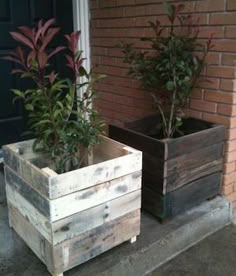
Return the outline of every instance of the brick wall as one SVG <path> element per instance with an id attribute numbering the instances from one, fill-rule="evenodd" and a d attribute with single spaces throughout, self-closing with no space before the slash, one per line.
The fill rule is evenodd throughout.
<path id="1" fill-rule="evenodd" d="M 138 47 L 143 48 L 147 47 L 146 43 L 140 42 L 138 38 L 151 34 L 147 22 L 157 18 L 163 23 L 167 22 L 164 14 L 163 1 L 159 0 L 90 0 L 91 8 L 91 45 L 93 66 L 97 72 L 107 74 L 107 78 L 98 85 L 99 96 L 96 103 L 97 107 L 106 120 L 120 125 L 126 119 L 139 118 L 152 112 L 152 102 L 146 93 L 140 89 L 140 84 L 130 78 L 127 74 L 127 67 L 122 63 L 120 50 L 114 47 L 119 41 L 133 42 Z M 203 41 L 213 32 L 215 33 L 214 48 L 208 57 L 208 65 L 206 72 L 210 82 L 203 84 L 201 89 L 195 89 L 192 97 L 189 103 L 188 114 L 194 117 L 201 118 L 212 122 L 221 123 L 227 126 L 225 154 L 225 160 L 223 186 L 223 192 L 234 204 L 236 209 L 236 66 L 236 0 L 199 0 L 189 1 L 170 1 L 177 3 L 186 3 L 184 12 L 191 13 L 200 20 L 201 28 L 200 36 Z"/>

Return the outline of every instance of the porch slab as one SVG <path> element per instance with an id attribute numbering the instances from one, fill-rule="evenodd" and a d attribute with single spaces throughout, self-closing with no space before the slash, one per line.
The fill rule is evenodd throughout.
<path id="1" fill-rule="evenodd" d="M 146 213 L 142 213 L 142 219 L 141 234 L 138 238 L 135 244 L 126 243 L 121 245 L 84 264 L 69 271 L 63 274 L 70 276 L 80 275 L 81 276 L 95 275 L 106 276 L 139 276 L 148 274 L 148 273 L 192 246 L 204 238 L 229 224 L 231 220 L 231 204 L 221 197 L 217 197 L 179 216 L 165 224 L 161 225 L 155 218 Z M 4 194 L 4 185 L 3 176 L 0 172 L 0 271 L 0 275 L 36 275 L 45 276 L 49 275 L 46 268 L 34 254 L 8 225 L 7 210 L 6 200 Z"/>

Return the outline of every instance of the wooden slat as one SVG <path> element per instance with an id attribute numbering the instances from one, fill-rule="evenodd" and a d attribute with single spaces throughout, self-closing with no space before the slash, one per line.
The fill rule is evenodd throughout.
<path id="1" fill-rule="evenodd" d="M 113 159 L 97 164 L 86 167 L 73 171 L 56 176 L 52 176 L 49 178 L 50 184 L 50 198 L 54 199 L 80 190 L 94 186 L 113 179 L 121 177 L 125 175 L 139 171 L 142 169 L 142 153 L 138 151 L 138 152 L 130 154 Z"/>
<path id="2" fill-rule="evenodd" d="M 142 208 L 161 220 L 164 220 L 172 217 L 184 212 L 186 210 L 198 205 L 202 202 L 219 194 L 221 189 L 221 173 L 217 172 L 212 174 L 196 180 L 192 182 L 187 185 L 183 186 L 176 190 L 170 192 L 164 195 L 159 194 L 148 187 L 143 186 L 142 193 Z"/>
<path id="3" fill-rule="evenodd" d="M 71 239 L 78 235 L 97 227 L 107 222 L 109 222 L 128 213 L 136 210 L 141 208 L 141 189 L 136 191 L 128 194 L 113 200 L 91 208 L 84 211 L 80 212 L 61 220 L 57 221 L 52 224 L 53 238 L 53 246 L 65 240 Z"/>
<path id="4" fill-rule="evenodd" d="M 199 179 L 174 191 L 167 194 L 168 200 L 171 204 L 169 208 L 168 215 L 170 216 L 174 216 L 197 205 L 206 200 L 215 196 L 220 193 L 221 189 L 221 172 L 216 173 L 212 174 Z"/>
<path id="5" fill-rule="evenodd" d="M 44 216 L 49 219 L 50 217 L 50 203 L 48 199 L 44 197 L 39 193 L 32 188 L 20 177 L 12 170 L 7 166 L 5 166 L 5 175 L 6 183 L 13 189 L 29 202 L 31 204 Z"/>
<path id="6" fill-rule="evenodd" d="M 31 204 L 14 189 L 6 183 L 6 189 L 7 199 L 9 203 L 13 206 L 20 212 L 22 216 L 24 216 L 49 242 L 52 243 L 52 232 L 51 225 L 48 219 L 44 216 Z"/>
<path id="7" fill-rule="evenodd" d="M 160 140 L 155 139 L 141 133 L 136 132 L 130 129 L 126 129 L 111 125 L 109 127 L 109 135 L 110 137 L 137 149 L 146 153 L 154 156 L 157 158 L 163 158 L 163 157 L 165 153 L 165 143 L 164 143 Z"/>
<path id="8" fill-rule="evenodd" d="M 223 149 L 224 145 L 221 141 L 221 143 L 211 145 L 207 147 L 204 147 L 196 151 L 190 152 L 177 157 L 166 161 L 165 164 L 166 175 L 169 176 L 173 174 L 178 174 L 183 171 L 191 170 L 215 160 L 222 158 L 223 154 Z"/>
<path id="9" fill-rule="evenodd" d="M 8 206 L 11 218 L 11 220 L 13 228 L 17 233 L 33 251 L 43 263 L 45 263 L 49 271 L 53 271 L 53 266 L 52 249 L 50 244 L 28 221 L 28 220 L 19 213 L 16 208 L 10 204 Z"/>
<path id="10" fill-rule="evenodd" d="M 143 186 L 142 191 L 142 209 L 150 213 L 156 217 L 160 219 L 164 219 L 166 216 L 166 203 L 165 199 L 162 194 L 161 194 L 146 186 Z"/>
<path id="11" fill-rule="evenodd" d="M 171 159 L 191 152 L 196 151 L 205 147 L 220 143 L 224 141 L 225 133 L 225 126 L 217 125 L 216 125 L 212 127 L 212 128 L 204 130 L 188 135 L 174 139 L 169 139 L 167 144 L 168 146 L 168 158 L 166 159 Z"/>
<path id="12" fill-rule="evenodd" d="M 163 193 L 166 193 L 177 189 L 193 181 L 201 178 L 208 175 L 218 172 L 222 172 L 223 166 L 223 159 L 218 159 L 205 164 L 205 162 L 202 164 L 198 164 L 200 165 L 195 167 L 195 168 L 179 172 L 180 173 L 175 173 L 171 175 L 164 180 L 165 185 L 164 186 Z"/>
<path id="13" fill-rule="evenodd" d="M 85 210 L 94 206 L 94 205 L 98 205 L 111 200 L 132 192 L 141 188 L 141 172 L 140 171 L 118 178 L 112 180 L 93 187 L 76 192 L 50 201 L 51 217 L 51 221 L 56 221 L 81 211 Z"/>
<path id="14" fill-rule="evenodd" d="M 4 160 L 5 165 L 6 165 L 17 173 L 18 177 L 19 176 L 31 186 L 41 194 L 45 196 L 49 196 L 49 187 L 48 178 L 47 174 L 42 171 L 37 167 L 35 166 L 29 161 L 24 158 L 24 155 L 21 155 L 12 149 L 13 145 L 9 145 L 11 146 L 4 146 L 3 148 Z"/>
<path id="15" fill-rule="evenodd" d="M 66 241 L 54 247 L 55 272 L 65 271 L 77 265 L 85 262 L 90 259 L 95 257 L 100 254 L 123 242 L 128 240 L 135 236 L 139 235 L 140 231 L 140 210 L 135 211 L 128 214 L 110 222 L 104 224 L 83 234 L 76 237 L 72 240 Z"/>

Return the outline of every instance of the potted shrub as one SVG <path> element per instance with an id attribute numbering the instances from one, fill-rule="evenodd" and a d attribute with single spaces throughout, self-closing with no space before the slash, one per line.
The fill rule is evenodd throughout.
<path id="1" fill-rule="evenodd" d="M 143 187 L 142 191 L 143 207 L 162 220 L 171 217 L 216 195 L 220 192 L 224 135 L 224 126 L 214 124 L 191 118 L 185 118 L 183 109 L 199 79 L 206 62 L 207 55 L 212 46 L 212 35 L 205 44 L 198 43 L 199 25 L 193 21 L 191 16 L 181 16 L 180 12 L 184 9 L 184 5 L 173 5 L 166 2 L 165 6 L 170 25 L 164 29 L 158 20 L 154 23 L 150 21 L 150 26 L 154 32 L 154 36 L 142 39 L 151 43 L 150 51 L 137 51 L 132 44 L 121 44 L 125 62 L 129 64 L 130 73 L 135 79 L 140 81 L 144 90 L 148 91 L 153 99 L 153 104 L 158 114 L 133 122 L 125 122 L 125 128 L 110 125 L 110 137 L 126 143 L 138 149 L 143 151 Z"/>
<path id="2" fill-rule="evenodd" d="M 98 117 L 96 112 L 91 106 L 95 92 L 93 86 L 96 81 L 102 77 L 87 73 L 83 66 L 82 52 L 77 50 L 80 31 L 65 36 L 67 43 L 67 48 L 60 46 L 50 51 L 50 44 L 60 29 L 53 26 L 55 20 L 51 19 L 44 23 L 40 21 L 36 28 L 20 27 L 17 32 L 12 32 L 11 36 L 17 41 L 21 43 L 25 48 L 19 47 L 5 58 L 20 65 L 12 73 L 18 74 L 23 78 L 29 78 L 32 84 L 32 88 L 22 91 L 13 89 L 17 97 L 24 101 L 25 108 L 28 112 L 31 129 L 36 138 L 31 140 L 8 145 L 3 148 L 5 168 L 6 191 L 9 210 L 9 223 L 20 236 L 46 265 L 50 273 L 58 275 L 69 269 L 94 257 L 127 240 L 135 241 L 136 237 L 140 232 L 141 171 L 142 153 L 102 135 L 102 122 Z M 71 79 L 63 78 L 52 69 L 52 58 L 61 51 L 65 51 L 67 65 L 71 70 Z M 77 96 L 77 92 L 82 89 L 82 95 Z"/>

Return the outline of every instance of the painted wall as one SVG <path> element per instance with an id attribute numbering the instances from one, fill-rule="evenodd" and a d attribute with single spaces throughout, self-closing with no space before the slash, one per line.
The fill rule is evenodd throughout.
<path id="1" fill-rule="evenodd" d="M 90 0 L 91 18 L 91 42 L 92 64 L 96 72 L 108 74 L 106 78 L 98 86 L 99 96 L 96 102 L 97 107 L 107 121 L 120 125 L 127 119 L 139 118 L 152 112 L 152 102 L 148 95 L 140 89 L 140 84 L 127 75 L 127 66 L 122 63 L 122 52 L 114 46 L 120 41 L 133 42 L 137 47 L 144 48 L 148 46 L 143 42 L 139 42 L 139 38 L 151 34 L 147 22 L 157 18 L 163 23 L 167 22 L 164 13 L 163 1 L 157 0 Z M 193 117 L 200 118 L 213 122 L 221 123 L 227 126 L 223 186 L 223 194 L 236 205 L 236 66 L 236 0 L 199 0 L 189 1 L 170 1 L 177 3 L 182 3 L 186 4 L 184 12 L 194 14 L 195 17 L 200 19 L 201 29 L 200 36 L 202 40 L 206 39 L 211 33 L 215 33 L 214 43 L 215 47 L 208 56 L 208 65 L 206 73 L 210 82 L 204 83 L 200 89 L 195 89 L 186 112 Z"/>

